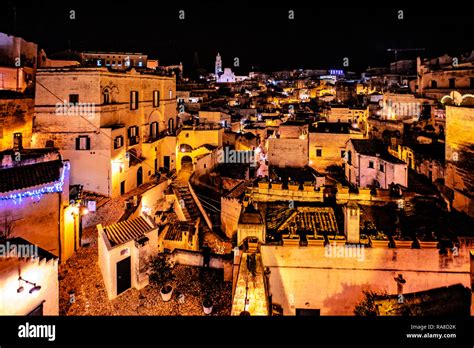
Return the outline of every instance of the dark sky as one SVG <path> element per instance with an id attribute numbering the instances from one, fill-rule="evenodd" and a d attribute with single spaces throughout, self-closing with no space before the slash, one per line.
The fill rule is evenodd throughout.
<path id="1" fill-rule="evenodd" d="M 212 71 L 216 52 L 221 53 L 225 67 L 231 67 L 235 56 L 240 59 L 240 69 L 234 68 L 238 73 L 247 73 L 255 64 L 265 71 L 296 68 L 342 68 L 343 58 L 349 57 L 349 70 L 358 71 L 367 67 L 385 65 L 393 58 L 393 53 L 386 52 L 386 48 L 427 48 L 422 55 L 429 56 L 446 53 L 457 54 L 472 49 L 473 22 L 474 17 L 469 9 L 464 11 L 458 6 L 438 6 L 433 2 L 425 8 L 348 8 L 304 7 L 293 1 L 286 7 L 271 7 L 257 1 L 233 1 L 228 3 L 207 1 L 194 2 L 172 1 L 165 8 L 161 0 L 152 2 L 130 1 L 122 3 L 113 1 L 76 1 L 57 3 L 44 1 L 26 2 L 2 2 L 0 14 L 0 31 L 12 33 L 38 43 L 49 54 L 66 49 L 141 52 L 158 59 L 163 65 L 183 62 L 188 70 L 192 67 L 196 51 L 203 67 Z M 76 20 L 69 20 L 69 10 L 76 10 Z M 295 10 L 295 20 L 288 20 L 288 10 Z M 185 19 L 181 21 L 178 17 L 180 9 L 185 10 Z M 414 57 L 416 53 L 399 54 L 399 58 Z M 403 10 L 404 19 L 398 20 L 398 10 Z M 16 8 L 16 20 L 13 26 L 13 7 Z"/>

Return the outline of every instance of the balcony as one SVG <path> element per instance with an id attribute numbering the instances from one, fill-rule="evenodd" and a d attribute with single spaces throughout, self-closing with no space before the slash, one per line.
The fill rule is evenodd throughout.
<path id="1" fill-rule="evenodd" d="M 163 138 L 167 136 L 175 136 L 176 134 L 177 133 L 167 129 L 165 130 L 164 130 L 155 135 L 151 135 L 146 138 L 147 139 L 142 142 L 146 143 L 152 143 Z"/>
<path id="2" fill-rule="evenodd" d="M 128 139 L 128 146 L 132 146 L 138 144 L 140 141 L 140 137 L 138 136 L 130 136 Z"/>

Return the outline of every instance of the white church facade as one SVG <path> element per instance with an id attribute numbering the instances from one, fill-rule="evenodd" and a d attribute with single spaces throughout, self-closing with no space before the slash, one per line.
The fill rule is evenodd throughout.
<path id="1" fill-rule="evenodd" d="M 236 76 L 232 70 L 231 68 L 223 68 L 222 59 L 219 53 L 218 53 L 216 57 L 215 66 L 215 79 L 217 83 L 232 83 L 239 82 L 245 80 L 249 78 L 248 76 Z"/>

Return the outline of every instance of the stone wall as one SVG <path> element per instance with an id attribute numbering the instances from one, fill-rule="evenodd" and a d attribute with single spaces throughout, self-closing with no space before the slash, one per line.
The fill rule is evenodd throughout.
<path id="1" fill-rule="evenodd" d="M 23 147 L 27 148 L 31 147 L 33 117 L 34 111 L 34 99 L 30 98 L 18 98 L 14 99 L 0 99 L 0 150 L 9 149 L 13 147 L 13 134 L 18 132 L 22 134 L 22 141 Z"/>

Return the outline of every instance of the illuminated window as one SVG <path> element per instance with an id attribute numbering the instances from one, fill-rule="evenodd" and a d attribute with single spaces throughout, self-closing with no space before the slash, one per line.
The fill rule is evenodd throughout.
<path id="1" fill-rule="evenodd" d="M 90 150 L 90 140 L 89 136 L 80 136 L 76 138 L 76 150 Z"/>
<path id="2" fill-rule="evenodd" d="M 117 136 L 116 138 L 115 136 L 114 143 L 114 149 L 117 149 L 122 147 L 123 145 L 123 140 L 124 140 L 123 136 Z"/>
<path id="3" fill-rule="evenodd" d="M 156 138 L 158 134 L 158 122 L 152 122 L 150 125 L 150 137 L 152 138 Z"/>
<path id="4" fill-rule="evenodd" d="M 138 109 L 138 105 L 139 103 L 138 98 L 139 96 L 138 91 L 131 91 L 130 94 L 130 110 L 136 110 Z"/>
<path id="5" fill-rule="evenodd" d="M 159 107 L 160 105 L 160 92 L 158 90 L 154 90 L 153 93 L 153 107 Z"/>
<path id="6" fill-rule="evenodd" d="M 110 93 L 108 89 L 105 89 L 103 93 L 103 104 L 110 104 Z"/>

